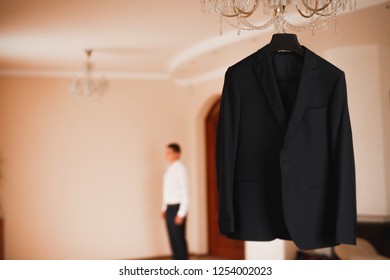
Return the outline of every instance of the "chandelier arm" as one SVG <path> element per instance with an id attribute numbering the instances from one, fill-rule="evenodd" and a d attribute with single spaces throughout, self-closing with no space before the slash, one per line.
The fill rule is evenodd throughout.
<path id="1" fill-rule="evenodd" d="M 230 18 L 239 16 L 241 14 L 237 11 L 235 11 L 235 14 L 227 14 L 223 12 L 217 8 L 215 9 L 217 13 L 225 17 L 230 17 Z"/>
<path id="2" fill-rule="evenodd" d="M 216 12 L 221 15 L 225 17 L 238 17 L 236 16 L 240 15 L 239 11 L 237 10 L 235 6 L 234 7 L 234 12 L 236 13 L 232 14 L 227 14 L 225 13 L 217 7 L 216 0 L 212 0 L 214 1 L 210 1 L 212 2 Z"/>
<path id="3" fill-rule="evenodd" d="M 239 30 L 238 35 L 241 30 L 264 30 L 274 25 L 275 29 L 282 29 L 286 28 L 292 30 L 299 31 L 316 30 L 322 27 L 323 29 L 325 22 L 321 23 L 322 19 L 327 22 L 327 18 L 334 16 L 344 8 L 348 0 L 300 0 L 299 4 L 295 1 L 287 0 L 284 2 L 280 0 L 209 0 L 210 7 L 214 5 L 214 11 L 218 14 L 231 26 Z M 311 19 L 309 23 L 296 25 L 283 18 L 284 12 L 284 5 L 282 10 L 280 7 L 283 2 L 287 5 L 293 4 L 294 1 L 299 15 L 307 19 Z M 272 18 L 265 23 L 260 25 L 253 24 L 247 19 L 253 15 L 260 5 L 261 1 L 264 3 L 264 9 L 274 10 L 274 14 Z M 236 18 L 236 22 L 235 20 L 229 18 Z M 202 3 L 207 2 L 203 0 Z M 278 6 L 279 8 L 274 8 Z M 269 12 L 264 14 L 269 14 Z"/>
<path id="4" fill-rule="evenodd" d="M 240 18 L 247 18 L 252 15 L 250 14 L 241 14 L 237 16 Z"/>
<path id="5" fill-rule="evenodd" d="M 314 11 L 310 11 L 312 12 L 308 15 L 304 14 L 300 9 L 298 5 L 296 5 L 296 8 L 300 15 L 305 18 L 311 18 L 315 13 Z"/>
<path id="6" fill-rule="evenodd" d="M 343 3 L 340 3 L 340 4 L 335 10 L 328 13 L 324 13 L 316 12 L 317 15 L 321 16 L 326 17 L 334 15 L 339 12 L 342 8 L 343 7 Z"/>
<path id="7" fill-rule="evenodd" d="M 253 7 L 250 11 L 246 11 L 238 7 L 237 0 L 233 0 L 233 4 L 235 8 L 238 11 L 242 14 L 247 15 L 243 17 L 248 17 L 253 14 L 256 10 L 258 6 L 259 2 L 259 0 L 255 0 L 254 6 Z"/>
<path id="8" fill-rule="evenodd" d="M 332 1 L 328 0 L 329 2 L 325 4 L 324 5 L 324 6 L 318 8 L 319 1 L 317 0 L 315 1 L 316 3 L 314 8 L 310 7 L 310 5 L 308 3 L 309 0 L 303 0 L 301 1 L 304 6 L 309 10 L 312 12 L 319 12 L 323 10 L 328 7 L 331 3 L 331 2 Z"/>

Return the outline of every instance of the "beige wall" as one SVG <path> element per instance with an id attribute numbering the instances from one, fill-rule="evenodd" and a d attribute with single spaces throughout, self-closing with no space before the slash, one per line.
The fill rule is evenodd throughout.
<path id="1" fill-rule="evenodd" d="M 386 170 L 390 164 L 389 159 L 385 157 L 387 150 L 385 138 L 385 134 L 388 133 L 389 126 L 385 124 L 388 117 L 389 102 L 384 102 L 386 90 L 386 82 L 382 77 L 381 71 L 388 72 L 390 70 L 381 67 L 381 61 L 386 58 L 383 56 L 384 52 L 380 52 L 381 47 L 373 45 L 364 46 L 336 49 L 326 52 L 325 56 L 328 57 L 346 72 L 350 112 L 353 129 L 353 136 L 356 166 L 356 176 L 358 207 L 358 213 L 365 215 L 390 215 L 388 209 L 389 201 L 387 195 L 390 188 Z M 387 93 L 389 88 L 387 84 Z M 350 63 L 353 61 L 357 63 Z"/>
<path id="2" fill-rule="evenodd" d="M 164 226 L 160 216 L 161 179 L 165 166 L 163 154 L 166 142 L 178 141 L 189 151 L 185 111 L 186 95 L 178 88 L 165 81 L 111 81 L 109 93 L 101 98 L 87 102 L 75 98 L 69 94 L 66 79 L 22 78 L 0 78 L 0 153 L 2 160 L 1 171 L 4 175 L 1 185 L 2 202 L 5 220 L 5 251 L 7 259 L 83 259 L 138 258 L 169 254 L 167 239 Z M 187 161 L 189 155 L 184 152 L 183 161 Z"/>
<path id="3" fill-rule="evenodd" d="M 206 201 L 205 138 L 204 119 L 211 105 L 220 93 L 224 77 L 197 85 L 185 87 L 176 86 L 167 81 L 134 81 L 112 80 L 107 94 L 99 99 L 87 101 L 77 99 L 69 94 L 67 87 L 68 79 L 2 77 L 0 81 L 0 148 L 2 181 L 0 190 L 3 210 L 6 221 L 6 257 L 10 259 L 98 259 L 139 258 L 170 254 L 164 226 L 159 217 L 161 189 L 161 179 L 165 166 L 162 149 L 167 142 L 175 140 L 182 143 L 184 149 L 183 160 L 188 166 L 191 178 L 191 212 L 188 227 L 188 238 L 191 252 L 199 254 L 207 252 L 207 224 Z M 358 214 L 389 215 L 389 140 L 389 125 L 388 78 L 389 68 L 386 64 L 387 47 L 369 45 L 350 48 L 331 49 L 320 54 L 347 72 L 351 120 L 353 128 L 357 170 L 358 204 Z M 279 241 L 268 243 L 246 243 L 247 259 L 284 258 L 284 251 Z M 350 61 L 359 61 L 365 68 L 357 67 Z"/>
<path id="4" fill-rule="evenodd" d="M 385 182 L 387 186 L 387 213 L 390 214 L 390 77 L 390 68 L 389 64 L 390 58 L 390 45 L 379 47 L 379 58 L 380 56 L 379 64 L 380 68 L 381 92 L 382 115 L 383 119 L 384 135 L 384 153 L 383 155 L 385 163 Z"/>

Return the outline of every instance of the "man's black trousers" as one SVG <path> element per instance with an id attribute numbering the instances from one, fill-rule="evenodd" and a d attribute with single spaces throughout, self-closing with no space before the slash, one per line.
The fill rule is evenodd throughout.
<path id="1" fill-rule="evenodd" d="M 175 222 L 175 218 L 179 209 L 180 204 L 167 205 L 166 216 L 165 215 L 166 223 L 168 231 L 169 238 L 171 249 L 173 253 L 173 259 L 178 260 L 184 260 L 188 259 L 187 243 L 185 237 L 185 231 L 186 217 L 181 225 L 177 225 Z"/>

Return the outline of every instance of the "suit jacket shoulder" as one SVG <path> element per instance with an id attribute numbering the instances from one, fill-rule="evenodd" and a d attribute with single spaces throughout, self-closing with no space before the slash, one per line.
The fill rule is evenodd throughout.
<path id="1" fill-rule="evenodd" d="M 344 75 L 344 71 L 343 71 L 339 68 L 327 60 L 326 60 L 307 48 L 305 48 L 305 51 L 307 51 L 311 53 L 312 57 L 314 57 L 316 60 L 319 67 L 327 73 L 329 73 L 337 77 L 341 76 L 339 75 Z"/>
<path id="2" fill-rule="evenodd" d="M 266 50 L 267 46 L 264 46 L 264 47 L 258 50 L 250 55 L 246 57 L 234 64 L 229 67 L 228 70 L 229 71 L 237 72 L 238 71 L 243 71 L 244 69 L 251 68 L 254 61 L 256 61 L 258 54 Z"/>

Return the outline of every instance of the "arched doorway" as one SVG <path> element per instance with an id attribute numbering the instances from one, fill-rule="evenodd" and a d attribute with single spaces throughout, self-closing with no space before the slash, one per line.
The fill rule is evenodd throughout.
<path id="1" fill-rule="evenodd" d="M 220 98 L 213 105 L 209 111 L 206 118 L 206 151 L 207 173 L 207 202 L 208 224 L 208 245 L 209 255 L 226 259 L 244 259 L 245 257 L 244 241 L 241 241 L 229 239 L 219 233 L 218 224 L 218 209 L 217 186 L 216 174 L 215 157 L 215 147 L 216 131 L 220 107 Z"/>

